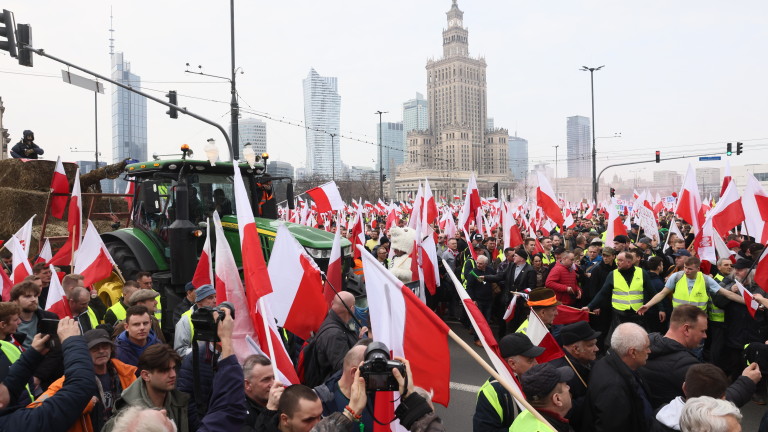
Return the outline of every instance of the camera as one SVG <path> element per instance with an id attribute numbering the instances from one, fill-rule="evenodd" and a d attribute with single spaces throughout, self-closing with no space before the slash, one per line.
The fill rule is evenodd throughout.
<path id="1" fill-rule="evenodd" d="M 224 302 L 214 307 L 200 307 L 192 313 L 191 319 L 194 330 L 194 336 L 196 340 L 201 341 L 214 342 L 218 341 L 218 323 L 223 321 L 225 316 L 224 308 L 230 309 L 230 315 L 234 320 L 235 309 L 233 304 L 229 302 Z M 218 312 L 218 320 L 214 319 L 214 312 Z"/>
<path id="2" fill-rule="evenodd" d="M 58 346 L 60 346 L 57 330 L 58 329 L 59 319 L 44 318 L 40 320 L 38 326 L 38 330 L 41 334 L 51 336 L 47 344 L 49 349 L 54 349 Z"/>
<path id="3" fill-rule="evenodd" d="M 360 376 L 364 378 L 366 385 L 366 390 L 370 392 L 381 391 L 397 391 L 399 387 L 398 383 L 393 374 L 392 369 L 398 369 L 402 376 L 407 378 L 405 364 L 399 361 L 390 359 L 389 350 L 385 344 L 380 342 L 372 342 L 366 350 L 364 363 L 360 366 Z"/>

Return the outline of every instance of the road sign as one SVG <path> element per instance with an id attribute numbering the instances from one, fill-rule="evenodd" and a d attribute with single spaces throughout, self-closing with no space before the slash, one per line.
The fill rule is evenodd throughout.
<path id="1" fill-rule="evenodd" d="M 62 70 L 62 77 L 64 82 L 92 91 L 100 93 L 104 93 L 104 85 L 100 82 L 79 76 L 68 71 Z"/>
<path id="2" fill-rule="evenodd" d="M 699 161 L 717 161 L 721 160 L 721 156 L 701 156 L 703 157 L 699 157 Z"/>

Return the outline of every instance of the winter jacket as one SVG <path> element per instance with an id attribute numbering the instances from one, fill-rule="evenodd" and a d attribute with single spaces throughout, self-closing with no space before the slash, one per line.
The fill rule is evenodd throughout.
<path id="1" fill-rule="evenodd" d="M 323 322 L 318 330 L 316 338 L 316 358 L 318 370 L 322 372 L 323 380 L 335 372 L 341 369 L 343 365 L 343 359 L 347 352 L 358 340 L 357 334 L 345 323 L 341 319 L 336 313 L 331 310 Z"/>
<path id="2" fill-rule="evenodd" d="M 582 382 L 582 378 L 586 384 L 589 382 L 591 372 L 595 362 L 593 360 L 589 365 L 585 365 L 572 356 L 568 351 L 563 349 L 565 356 L 555 359 L 551 361 L 552 365 L 558 368 L 563 367 L 567 367 L 574 370 L 573 377 L 568 382 L 572 400 L 572 407 L 567 416 L 574 428 L 578 428 L 581 423 L 581 416 L 583 412 L 583 405 L 586 399 L 587 388 Z"/>
<path id="3" fill-rule="evenodd" d="M 218 368 L 214 376 L 211 396 L 206 415 L 201 419 L 201 426 L 196 430 L 200 432 L 229 431 L 236 431 L 243 427 L 246 413 L 245 400 L 245 392 L 243 384 L 243 371 L 234 354 L 218 361 Z"/>
<path id="4" fill-rule="evenodd" d="M 493 299 L 493 290 L 491 282 L 481 281 L 477 277 L 495 275 L 495 270 L 488 265 L 483 271 L 476 267 L 472 269 L 468 267 L 465 271 L 466 285 L 467 293 L 473 301 L 484 302 L 491 302 Z"/>
<path id="5" fill-rule="evenodd" d="M 682 385 L 689 367 L 700 363 L 693 353 L 675 340 L 663 336 L 658 333 L 649 334 L 651 353 L 645 365 L 638 370 L 645 381 L 654 392 L 650 395 L 653 408 L 657 408 L 678 396 L 683 396 Z M 750 379 L 741 375 L 726 391 L 726 399 L 732 402 L 738 406 L 742 406 L 748 402 L 755 390 L 755 383 Z"/>
<path id="6" fill-rule="evenodd" d="M 38 408 L 26 408 L 15 410 L 4 410 L 0 412 L 0 431 L 65 431 L 76 422 L 97 389 L 93 376 L 93 363 L 83 336 L 71 336 L 64 341 L 62 346 L 64 367 L 66 378 L 61 389 Z M 27 391 L 24 387 L 32 375 L 35 368 L 43 358 L 35 349 L 28 349 L 11 368 L 10 372 L 4 381 L 12 400 L 22 391 Z"/>
<path id="7" fill-rule="evenodd" d="M 123 331 L 116 339 L 116 346 L 115 357 L 124 363 L 135 366 L 137 366 L 140 355 L 150 346 L 159 343 L 154 331 L 150 330 L 148 335 L 146 344 L 144 346 L 140 346 L 134 343 L 129 339 L 127 331 Z"/>
<path id="8" fill-rule="evenodd" d="M 411 282 L 413 279 L 413 274 L 411 269 L 412 261 L 412 257 L 408 254 L 404 254 L 400 256 L 394 256 L 389 264 L 389 268 L 390 272 L 402 282 L 405 283 Z"/>
<path id="9" fill-rule="evenodd" d="M 755 342 L 764 342 L 766 338 L 765 328 L 768 314 L 762 309 L 758 310 L 753 318 L 743 304 L 734 302 L 727 298 L 723 297 L 722 304 L 725 311 L 725 321 L 726 329 L 725 346 L 730 349 L 742 351 L 746 345 Z M 758 293 L 764 296 L 768 296 L 764 290 L 754 284 L 744 287 L 753 294 Z M 733 283 L 732 283 L 723 288 L 730 289 Z"/>
<path id="10" fill-rule="evenodd" d="M 342 369 L 335 373 L 323 384 L 313 389 L 320 399 L 323 406 L 323 416 L 329 416 L 336 412 L 343 413 L 344 409 L 349 403 L 349 399 L 341 393 L 338 383 L 342 375 Z M 361 421 L 365 427 L 361 430 L 369 431 L 373 431 L 374 421 L 372 415 L 374 409 L 373 402 L 373 398 L 369 398 L 367 402 L 367 409 L 363 409 Z"/>
<path id="11" fill-rule="evenodd" d="M 532 266 L 525 263 L 522 269 L 515 279 L 516 264 L 510 263 L 503 270 L 493 275 L 486 276 L 485 280 L 491 282 L 504 282 L 504 292 L 520 292 L 526 289 L 534 289 L 536 286 L 536 274 Z"/>
<path id="12" fill-rule="evenodd" d="M 653 432 L 662 432 L 677 431 L 681 430 L 679 424 L 680 418 L 686 401 L 680 396 L 678 396 L 669 403 L 661 407 L 655 414 L 650 431 Z"/>
<path id="13" fill-rule="evenodd" d="M 32 142 L 28 145 L 22 140 L 21 140 L 13 146 L 10 153 L 12 158 L 38 159 L 38 155 L 42 155 L 45 151 L 37 145 Z M 32 150 L 31 154 L 26 154 L 28 149 Z"/>
<path id="14" fill-rule="evenodd" d="M 576 302 L 576 294 L 581 290 L 578 284 L 578 275 L 576 271 L 558 262 L 551 269 L 545 283 L 545 287 L 552 289 L 555 292 L 557 300 L 566 305 L 574 305 Z M 566 289 L 571 286 L 573 294 Z"/>
<path id="15" fill-rule="evenodd" d="M 473 432 L 504 432 L 508 431 L 514 420 L 520 414 L 520 409 L 513 397 L 499 382 L 492 378 L 489 378 L 480 389 L 477 395 L 476 408 L 473 417 Z"/>
<path id="16" fill-rule="evenodd" d="M 60 378 L 64 373 L 64 368 L 62 358 L 62 348 L 58 344 L 54 349 L 50 350 L 36 369 L 33 376 L 40 380 L 40 387 L 44 390 L 53 382 Z M 58 320 L 59 318 L 55 313 L 43 310 L 39 307 L 35 312 L 37 320 L 37 327 L 36 334 L 41 332 L 42 319 L 45 318 Z M 19 343 L 23 343 L 27 338 L 31 341 L 34 337 L 34 334 L 20 333 L 16 333 L 14 336 Z"/>
<path id="17" fill-rule="evenodd" d="M 91 414 L 96 405 L 91 399 L 88 403 L 79 420 L 74 423 L 68 430 L 70 432 L 99 432 L 108 419 L 99 418 L 94 426 L 94 419 Z M 119 391 L 128 387 L 137 379 L 136 374 L 136 367 L 123 363 L 116 359 L 111 359 L 111 368 L 117 375 L 120 386 Z M 47 390 L 32 403 L 27 407 L 32 408 L 36 408 L 41 406 L 61 389 L 66 378 L 65 375 L 50 385 Z M 98 389 L 92 396 L 100 397 Z M 103 406 L 100 402 L 99 406 L 103 411 Z"/>
<path id="18" fill-rule="evenodd" d="M 647 432 L 652 414 L 649 407 L 646 418 L 643 400 L 638 393 L 643 390 L 647 396 L 651 394 L 645 382 L 624 363 L 618 356 L 611 352 L 595 364 L 591 375 L 584 405 L 582 431 L 605 432 Z"/>
<path id="19" fill-rule="evenodd" d="M 259 404 L 246 396 L 245 404 L 246 408 L 246 411 L 244 423 L 240 431 L 243 432 L 258 432 L 259 430 L 255 428 L 257 423 L 262 416 L 270 416 L 266 407 Z"/>
<path id="20" fill-rule="evenodd" d="M 177 375 L 177 382 L 176 389 L 190 395 L 190 404 L 193 404 L 198 410 L 202 409 L 203 415 L 207 410 L 207 404 L 210 402 L 213 389 L 214 373 L 213 366 L 213 360 L 220 355 L 209 349 L 210 345 L 204 342 L 198 342 L 198 372 L 195 374 L 193 366 L 193 351 L 188 355 L 182 359 L 181 367 Z M 199 394 L 195 390 L 194 383 L 195 375 L 199 381 Z M 198 406 L 202 401 L 203 407 Z"/>

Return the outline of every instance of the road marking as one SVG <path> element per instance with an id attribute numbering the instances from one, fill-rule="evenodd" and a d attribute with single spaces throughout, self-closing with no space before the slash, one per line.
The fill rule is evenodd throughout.
<path id="1" fill-rule="evenodd" d="M 450 382 L 450 388 L 456 390 L 468 392 L 473 393 L 478 393 L 481 387 L 479 386 L 472 385 L 452 382 Z"/>

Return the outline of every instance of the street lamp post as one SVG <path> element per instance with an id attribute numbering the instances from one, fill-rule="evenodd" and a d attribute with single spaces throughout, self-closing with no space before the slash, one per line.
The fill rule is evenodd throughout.
<path id="1" fill-rule="evenodd" d="M 383 191 L 383 170 L 382 151 L 383 143 L 382 120 L 382 115 L 387 112 L 379 110 L 373 114 L 379 115 L 379 187 L 379 196 L 382 200 L 384 198 Z"/>
<path id="2" fill-rule="evenodd" d="M 332 162 L 332 180 L 335 181 L 335 153 L 336 155 L 335 149 L 334 138 L 337 134 L 329 133 L 329 134 L 331 138 Z"/>
<path id="3" fill-rule="evenodd" d="M 230 12 L 231 34 L 231 103 L 230 101 L 231 117 L 232 141 L 233 153 L 232 157 L 236 162 L 239 157 L 239 105 L 237 100 L 236 81 L 235 53 L 234 0 L 230 0 Z"/>
<path id="4" fill-rule="evenodd" d="M 604 67 L 604 65 L 595 68 L 591 68 L 583 65 L 581 71 L 590 71 L 591 93 L 592 128 L 592 198 L 594 203 L 597 203 L 597 176 L 596 165 L 595 126 L 594 103 L 594 71 L 598 71 Z"/>

